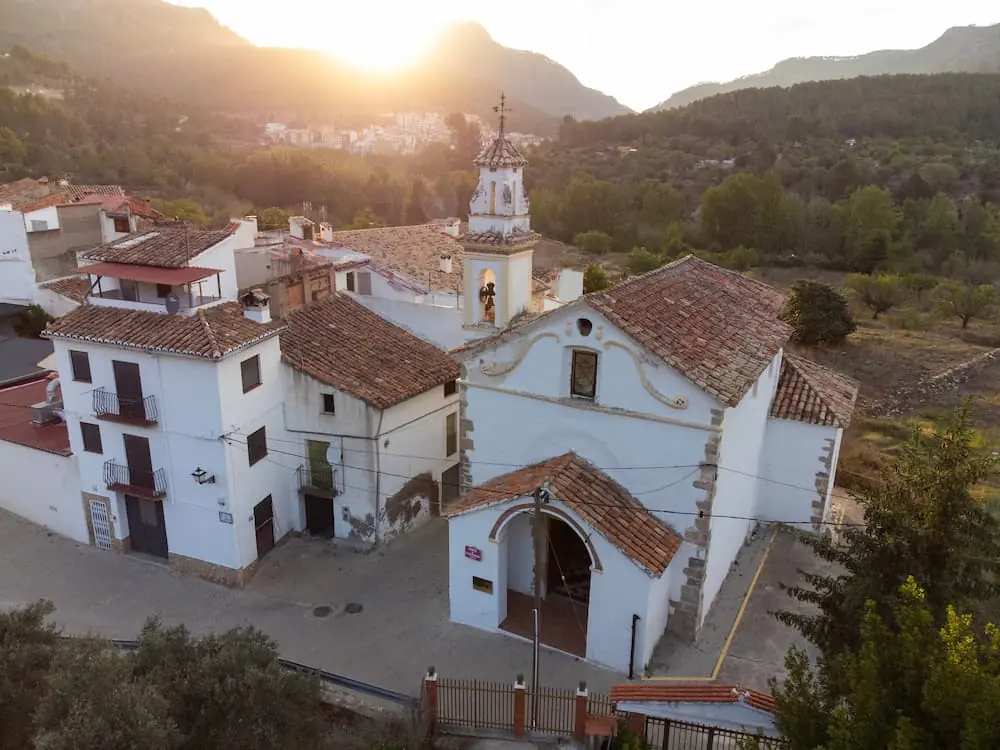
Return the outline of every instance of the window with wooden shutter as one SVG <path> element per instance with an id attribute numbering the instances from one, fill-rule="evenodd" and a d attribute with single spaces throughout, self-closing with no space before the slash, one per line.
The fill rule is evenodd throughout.
<path id="1" fill-rule="evenodd" d="M 358 272 L 358 287 L 357 294 L 369 296 L 372 294 L 372 289 L 371 272 Z"/>
<path id="2" fill-rule="evenodd" d="M 73 380 L 78 382 L 91 383 L 92 379 L 91 370 L 88 353 L 74 350 L 70 352 L 70 357 Z"/>
<path id="3" fill-rule="evenodd" d="M 266 427 L 262 427 L 247 437 L 247 447 L 250 467 L 254 465 L 267 456 L 266 431 Z"/>

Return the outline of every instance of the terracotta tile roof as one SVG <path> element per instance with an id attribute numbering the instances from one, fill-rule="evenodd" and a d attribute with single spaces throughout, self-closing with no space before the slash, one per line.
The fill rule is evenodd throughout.
<path id="1" fill-rule="evenodd" d="M 31 178 L 26 178 L 10 183 L 0 185 L 0 204 L 10 203 L 14 211 L 23 211 L 25 207 L 33 204 L 50 196 L 52 192 L 48 184 Z"/>
<path id="2" fill-rule="evenodd" d="M 774 713 L 775 703 L 773 697 L 767 694 L 733 685 L 717 684 L 670 684 L 651 682 L 618 684 L 611 687 L 610 698 L 613 703 L 628 702 L 705 703 L 737 703 L 742 701 L 755 708 Z"/>
<path id="3" fill-rule="evenodd" d="M 87 276 L 73 276 L 52 281 L 41 285 L 42 287 L 75 301 L 82 303 L 89 296 L 91 288 L 90 282 Z"/>
<path id="4" fill-rule="evenodd" d="M 505 133 L 500 132 L 489 141 L 475 158 L 474 165 L 493 169 L 502 168 L 518 168 L 526 166 L 528 162 L 515 145 L 507 138 Z"/>
<path id="5" fill-rule="evenodd" d="M 777 289 L 732 271 L 726 270 L 693 256 L 688 256 L 666 266 L 583 298 L 590 305 L 647 350 L 684 375 L 703 390 L 730 406 L 735 406 L 788 340 L 792 329 L 776 318 L 785 298 Z"/>
<path id="6" fill-rule="evenodd" d="M 67 196 L 65 193 L 54 193 L 45 197 L 36 199 L 31 201 L 26 200 L 20 204 L 20 208 L 14 208 L 23 213 L 28 213 L 41 210 L 49 207 L 61 205 L 66 202 Z"/>
<path id="7" fill-rule="evenodd" d="M 477 250 L 508 255 L 522 252 L 535 244 L 541 239 L 541 235 L 531 230 L 525 231 L 516 229 L 509 234 L 505 234 L 494 230 L 476 233 L 468 232 L 459 237 L 465 246 L 475 245 Z"/>
<path id="8" fill-rule="evenodd" d="M 68 193 L 72 201 L 80 201 L 85 198 L 96 195 L 101 196 L 126 196 L 125 192 L 122 187 L 115 185 L 66 185 L 61 188 Z"/>
<path id="9" fill-rule="evenodd" d="M 335 294 L 289 314 L 286 329 L 281 335 L 282 359 L 290 366 L 327 385 L 350 394 L 380 409 L 388 408 L 459 377 L 461 368 L 446 353 L 386 320 L 344 294 Z"/>
<path id="10" fill-rule="evenodd" d="M 473 489 L 445 511 L 445 515 L 454 516 L 479 507 L 530 495 L 548 479 L 551 493 L 572 509 L 594 529 L 643 569 L 655 576 L 662 575 L 680 547 L 681 537 L 646 508 L 623 487 L 594 465 L 576 454 L 571 452 L 492 479 Z"/>
<path id="11" fill-rule="evenodd" d="M 201 309 L 191 315 L 139 311 L 92 304 L 84 304 L 50 324 L 44 335 L 49 338 L 61 338 L 217 360 L 231 353 L 264 340 L 280 332 L 283 327 L 276 323 L 261 324 L 245 317 L 240 303 L 230 302 Z"/>
<path id="12" fill-rule="evenodd" d="M 163 267 L 182 267 L 198 255 L 231 236 L 231 230 L 206 230 L 189 226 L 185 232 L 184 225 L 178 222 L 163 222 L 147 230 L 138 231 L 84 252 L 81 257 L 89 260 Z"/>
<path id="13" fill-rule="evenodd" d="M 446 234 L 441 226 L 427 225 L 384 227 L 359 230 L 348 230 L 333 232 L 333 242 L 325 245 L 345 248 L 367 255 L 377 264 L 386 268 L 423 288 L 451 292 L 461 288 L 463 251 L 462 245 L 454 238 Z M 452 273 L 443 273 L 440 269 L 441 255 L 450 255 L 452 259 Z"/>
<path id="14" fill-rule="evenodd" d="M 62 422 L 51 424 L 37 425 L 32 422 L 32 413 L 29 406 L 46 401 L 47 377 L 42 377 L 31 382 L 0 390 L 0 440 L 63 456 L 72 456 L 66 423 Z"/>
<path id="15" fill-rule="evenodd" d="M 859 391 L 859 383 L 854 379 L 806 359 L 786 353 L 783 357 L 778 385 L 769 413 L 772 417 L 800 421 L 811 424 L 833 426 L 844 428 L 849 426 Z"/>

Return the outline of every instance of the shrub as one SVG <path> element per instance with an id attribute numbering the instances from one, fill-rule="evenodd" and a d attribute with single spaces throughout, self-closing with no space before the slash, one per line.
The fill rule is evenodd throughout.
<path id="1" fill-rule="evenodd" d="M 794 284 L 785 307 L 779 317 L 793 327 L 793 340 L 803 344 L 814 345 L 843 343 L 850 334 L 855 332 L 857 328 L 845 298 L 831 287 L 823 283 L 809 280 L 800 280 Z"/>
<path id="2" fill-rule="evenodd" d="M 601 266 L 594 264 L 588 264 L 584 269 L 583 289 L 584 293 L 589 293 L 599 291 L 609 286 L 609 280 L 605 271 Z"/>
<path id="3" fill-rule="evenodd" d="M 26 338 L 39 338 L 47 325 L 55 319 L 37 304 L 32 304 L 25 310 L 19 314 L 13 326 L 18 336 Z"/>

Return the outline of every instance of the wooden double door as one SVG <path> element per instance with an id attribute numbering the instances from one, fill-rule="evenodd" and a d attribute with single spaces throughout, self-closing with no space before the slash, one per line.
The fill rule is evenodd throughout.
<path id="1" fill-rule="evenodd" d="M 163 505 L 161 501 L 147 499 L 130 495 L 125 495 L 127 515 L 130 537 L 130 543 L 132 551 L 167 559 L 168 555 L 168 548 Z"/>

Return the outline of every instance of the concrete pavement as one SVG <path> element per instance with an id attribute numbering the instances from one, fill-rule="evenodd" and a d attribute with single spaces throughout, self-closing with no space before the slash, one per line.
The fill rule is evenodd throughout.
<path id="1" fill-rule="evenodd" d="M 0 510 L 0 606 L 12 608 L 44 597 L 57 605 L 54 620 L 72 633 L 92 632 L 115 638 L 134 638 L 147 617 L 159 614 L 166 624 L 184 623 L 198 634 L 251 624 L 275 638 L 285 658 L 410 694 L 419 695 L 421 678 L 430 664 L 443 676 L 513 681 L 517 673 L 531 674 L 531 644 L 448 622 L 447 526 L 438 520 L 374 553 L 361 553 L 320 542 L 294 539 L 272 551 L 246 590 L 234 590 L 175 573 L 163 565 L 130 555 L 122 556 L 65 540 L 6 512 Z M 584 679 L 593 690 L 604 692 L 624 676 L 545 649 L 541 658 L 542 682 L 548 686 L 571 688 Z"/>

